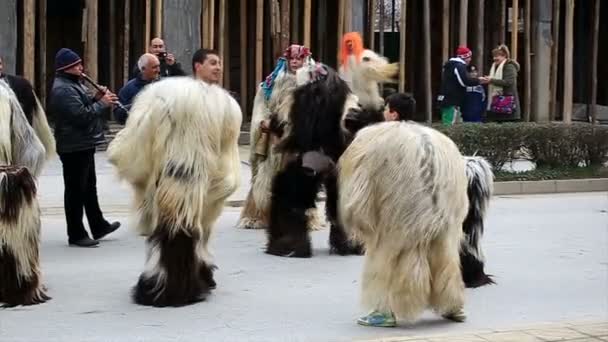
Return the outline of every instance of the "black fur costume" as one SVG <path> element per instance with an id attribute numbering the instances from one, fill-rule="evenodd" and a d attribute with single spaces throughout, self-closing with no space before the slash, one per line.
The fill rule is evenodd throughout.
<path id="1" fill-rule="evenodd" d="M 322 185 L 326 188 L 326 214 L 331 225 L 329 242 L 330 252 L 342 255 L 361 254 L 363 247 L 350 243 L 337 216 L 337 206 L 338 192 L 335 165 L 347 146 L 348 138 L 342 130 L 341 125 L 345 104 L 350 92 L 348 86 L 335 71 L 326 66 L 322 66 L 323 72 L 318 78 L 297 88 L 293 94 L 294 101 L 290 113 L 290 123 L 289 131 L 276 148 L 286 155 L 285 167 L 273 178 L 270 220 L 268 230 L 268 242 L 266 252 L 274 255 L 296 257 L 309 257 L 313 254 L 308 229 L 308 220 L 305 214 L 308 209 L 315 207 L 315 200 Z M 284 123 L 279 122 L 276 116 L 271 116 L 270 131 L 279 137 L 284 137 Z M 304 162 L 307 158 L 312 162 Z"/>

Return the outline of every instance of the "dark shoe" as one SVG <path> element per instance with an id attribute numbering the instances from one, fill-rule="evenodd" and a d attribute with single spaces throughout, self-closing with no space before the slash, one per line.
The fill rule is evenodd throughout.
<path id="1" fill-rule="evenodd" d="M 90 238 L 87 235 L 87 237 L 74 241 L 70 241 L 69 244 L 70 246 L 83 247 L 97 247 L 99 244 L 99 242 Z"/>
<path id="2" fill-rule="evenodd" d="M 121 226 L 120 222 L 113 222 L 113 223 L 106 227 L 96 234 L 94 232 L 93 237 L 95 240 L 99 240 L 111 233 L 115 231 Z"/>

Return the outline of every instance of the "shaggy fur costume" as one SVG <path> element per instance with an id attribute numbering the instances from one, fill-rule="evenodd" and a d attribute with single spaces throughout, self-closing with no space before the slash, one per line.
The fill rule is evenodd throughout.
<path id="1" fill-rule="evenodd" d="M 351 237 L 365 245 L 366 252 L 362 283 L 362 296 L 364 305 L 368 308 L 385 312 L 393 312 L 398 318 L 413 321 L 419 317 L 424 309 L 430 307 L 443 316 L 456 321 L 464 320 L 464 289 L 459 260 L 459 253 L 462 236 L 462 224 L 468 211 L 467 190 L 467 179 L 464 160 L 457 147 L 449 138 L 435 130 L 414 123 L 396 122 L 385 122 L 362 129 L 342 156 L 339 164 L 340 216 Z"/>
<path id="2" fill-rule="evenodd" d="M 268 122 L 272 112 L 281 122 L 287 122 L 292 99 L 289 95 L 296 89 L 296 76 L 284 71 L 276 78 L 270 98 L 266 100 L 264 94 L 264 90 L 260 85 L 254 101 L 250 132 L 250 163 L 252 171 L 251 187 L 246 199 L 237 227 L 248 229 L 263 229 L 267 227 L 269 217 L 272 179 L 280 169 L 282 165 L 282 155 L 273 148 L 274 143 L 268 138 L 264 141 L 260 127 L 260 123 L 264 121 Z M 325 224 L 320 212 L 315 207 L 307 211 L 307 215 L 311 220 L 310 229 L 315 230 L 322 229 Z"/>
<path id="3" fill-rule="evenodd" d="M 35 179 L 41 172 L 47 158 L 54 153 L 54 140 L 45 115 L 31 87 L 27 81 L 15 78 L 18 82 L 16 89 L 30 102 L 22 107 L 16 94 L 6 82 L 0 79 L 0 302 L 7 306 L 30 305 L 42 303 L 50 299 L 42 283 L 39 259 L 40 231 L 40 212 L 36 196 L 36 184 Z M 30 108 L 28 118 L 22 108 Z"/>
<path id="4" fill-rule="evenodd" d="M 491 166 L 484 158 L 477 157 L 465 157 L 468 182 L 468 187 L 467 191 L 469 202 L 469 211 L 463 225 L 463 229 L 465 237 L 462 243 L 460 255 L 463 278 L 466 286 L 472 288 L 494 283 L 491 277 L 484 272 L 484 266 L 485 258 L 482 250 L 481 243 L 484 231 L 484 220 L 493 191 L 493 174 Z"/>
<path id="5" fill-rule="evenodd" d="M 181 306 L 203 300 L 215 285 L 213 278 L 214 265 L 208 247 L 213 225 L 221 213 L 225 201 L 238 187 L 240 180 L 240 164 L 238 150 L 238 139 L 242 117 L 240 108 L 233 98 L 222 88 L 185 77 L 173 77 L 148 85 L 136 98 L 125 127 L 110 145 L 108 151 L 110 160 L 116 167 L 121 178 L 127 180 L 135 190 L 136 205 L 140 211 L 138 230 L 147 235 L 147 262 L 133 293 L 133 299 L 137 304 L 157 306 Z"/>
<path id="6" fill-rule="evenodd" d="M 297 72 L 298 88 L 290 95 L 293 97 L 288 121 L 281 120 L 276 114 L 272 116 L 270 126 L 273 133 L 281 139 L 277 146 L 278 151 L 285 154 L 284 167 L 274 178 L 272 186 L 271 215 L 268 230 L 268 242 L 266 252 L 273 255 L 299 257 L 311 257 L 311 244 L 308 231 L 309 221 L 306 212 L 314 207 L 317 194 L 321 186 L 325 186 L 327 198 L 326 203 L 326 213 L 330 226 L 330 252 L 342 255 L 363 253 L 360 246 L 350 243 L 347 239 L 342 226 L 337 217 L 337 205 L 338 193 L 336 173 L 332 167 L 317 169 L 313 166 L 304 165 L 303 158 L 307 153 L 314 152 L 335 163 L 343 152 L 346 145 L 342 122 L 345 113 L 351 108 L 356 107 L 356 98 L 351 93 L 348 86 L 333 69 L 321 64 L 317 64 L 302 68 Z"/>

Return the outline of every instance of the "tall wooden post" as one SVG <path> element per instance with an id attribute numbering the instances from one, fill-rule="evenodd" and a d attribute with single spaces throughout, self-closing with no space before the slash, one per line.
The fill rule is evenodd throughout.
<path id="1" fill-rule="evenodd" d="M 23 20 L 23 76 L 33 84 L 35 84 L 35 31 L 36 7 L 35 0 L 23 0 L 23 11 L 24 15 Z"/>
<path id="2" fill-rule="evenodd" d="M 263 65 L 263 35 L 264 13 L 264 0 L 257 0 L 256 7 L 256 47 L 255 51 L 256 55 L 255 62 L 256 69 L 255 70 L 255 80 L 256 84 L 262 81 Z"/>
<path id="3" fill-rule="evenodd" d="M 281 16 L 281 50 L 283 50 L 290 45 L 290 0 L 281 0 L 280 6 Z"/>
<path id="4" fill-rule="evenodd" d="M 129 78 L 130 74 L 130 67 L 129 63 L 130 47 L 129 49 L 130 43 L 130 1 L 124 1 L 124 16 L 125 20 L 123 36 L 123 49 L 124 49 L 122 65 L 123 69 L 123 78 L 122 83 L 125 84 Z"/>
<path id="5" fill-rule="evenodd" d="M 424 98 L 425 106 L 426 120 L 429 125 L 432 123 L 432 100 L 431 77 L 431 42 L 430 11 L 430 0 L 424 0 L 423 5 L 423 33 L 424 37 L 423 42 L 424 77 L 423 75 L 424 87 Z"/>
<path id="6" fill-rule="evenodd" d="M 86 0 L 86 7 L 87 21 L 86 34 L 87 40 L 85 44 L 85 56 L 86 72 L 92 79 L 97 80 L 98 76 L 98 0 Z"/>
<path id="7" fill-rule="evenodd" d="M 248 86 L 248 61 L 247 36 L 247 0 L 240 0 L 240 19 L 239 23 L 240 27 L 240 77 L 241 75 L 240 84 L 240 100 L 241 108 L 243 112 L 247 112 Z M 257 87 L 256 89 L 253 91 L 257 91 Z"/>
<path id="8" fill-rule="evenodd" d="M 399 65 L 400 69 L 399 84 L 399 91 L 404 93 L 406 82 L 406 76 L 405 72 L 406 68 L 406 56 L 407 34 L 407 0 L 401 0 L 400 30 L 400 50 Z"/>
<path id="9" fill-rule="evenodd" d="M 551 121 L 555 120 L 558 109 L 557 102 L 557 86 L 559 63 L 559 52 L 560 30 L 560 16 L 561 0 L 553 0 L 553 13 L 552 30 L 553 40 L 551 60 L 551 80 L 550 91 L 551 101 L 549 119 Z"/>
<path id="10" fill-rule="evenodd" d="M 534 23 L 536 27 L 535 34 L 535 51 L 534 66 L 530 68 L 534 76 L 533 95 L 534 100 L 532 103 L 532 108 L 531 113 L 534 114 L 533 121 L 538 122 L 545 122 L 549 121 L 550 104 L 551 93 L 550 86 L 550 70 L 551 66 L 546 62 L 550 60 L 552 39 L 551 29 L 552 11 L 551 0 L 535 0 Z"/>
<path id="11" fill-rule="evenodd" d="M 353 5 L 352 0 L 344 0 L 345 4 L 345 15 L 344 32 L 350 32 L 352 31 L 353 21 Z"/>
<path id="12" fill-rule="evenodd" d="M 47 53 L 47 48 L 46 50 L 47 42 L 47 23 L 46 19 L 47 15 L 47 0 L 40 0 L 38 3 L 38 11 L 39 33 L 40 37 L 38 42 L 39 56 L 39 71 L 40 79 L 39 90 L 38 94 L 41 102 L 46 103 L 47 81 L 46 75 L 47 69 L 46 59 Z"/>
<path id="13" fill-rule="evenodd" d="M 513 0 L 512 13 L 511 39 L 511 46 L 510 50 L 512 59 L 517 60 L 518 52 L 518 41 L 519 17 L 518 19 L 519 9 L 518 0 Z"/>
<path id="14" fill-rule="evenodd" d="M 468 0 L 461 0 L 460 4 L 460 8 L 459 39 L 459 44 L 462 45 L 468 45 L 467 41 L 468 19 Z"/>
<path id="15" fill-rule="evenodd" d="M 506 23 L 507 17 L 506 0 L 498 0 L 499 12 L 499 18 L 500 22 L 499 23 L 498 34 L 499 38 L 498 45 L 506 43 Z"/>
<path id="16" fill-rule="evenodd" d="M 209 45 L 209 26 L 208 24 L 210 15 L 209 14 L 209 2 L 213 0 L 202 0 L 201 29 L 201 43 L 202 47 L 206 48 L 210 48 Z"/>
<path id="17" fill-rule="evenodd" d="M 563 122 L 570 123 L 572 119 L 573 101 L 573 47 L 574 15 L 575 0 L 566 0 L 565 15 L 565 45 L 564 49 L 565 53 L 564 60 L 564 84 L 563 107 Z"/>
<path id="18" fill-rule="evenodd" d="M 475 30 L 476 42 L 474 48 L 474 54 L 473 56 L 476 61 L 476 65 L 481 74 L 483 75 L 484 69 L 485 56 L 484 37 L 484 26 L 485 14 L 484 16 L 485 8 L 485 0 L 475 0 L 476 8 L 476 21 Z"/>
<path id="19" fill-rule="evenodd" d="M 443 17 L 442 24 L 442 62 L 446 62 L 450 55 L 450 0 L 443 0 L 442 13 L 442 19 Z M 402 8 L 402 14 L 404 9 Z"/>
<path id="20" fill-rule="evenodd" d="M 154 35 L 156 37 L 162 37 L 163 32 L 162 27 L 163 17 L 162 19 L 163 13 L 162 9 L 163 7 L 163 0 L 155 0 L 155 23 L 154 28 L 155 26 Z"/>
<path id="21" fill-rule="evenodd" d="M 598 77 L 597 73 L 598 57 L 599 28 L 600 12 L 600 0 L 595 0 L 594 5 L 592 25 L 592 40 L 591 47 L 592 45 L 591 67 L 590 65 L 591 73 L 591 81 L 590 112 L 591 122 L 596 125 L 597 121 L 597 87 Z"/>
<path id="22" fill-rule="evenodd" d="M 378 46 L 380 55 L 384 56 L 384 37 L 385 15 L 385 2 L 384 0 L 380 0 L 379 5 L 379 35 Z"/>
<path id="23" fill-rule="evenodd" d="M 369 5 L 370 5 L 369 20 L 370 21 L 369 26 L 369 48 L 373 50 L 375 49 L 375 25 L 377 13 L 377 0 L 370 0 Z M 384 0 L 379 0 L 382 1 Z"/>
<path id="24" fill-rule="evenodd" d="M 145 34 L 145 40 L 146 44 L 149 44 L 151 40 L 151 23 L 152 25 L 151 18 L 152 9 L 151 6 L 151 0 L 145 0 L 145 31 L 144 36 Z"/>
<path id="25" fill-rule="evenodd" d="M 524 90 L 524 104 L 523 109 L 524 121 L 528 122 L 530 121 L 531 99 L 531 29 L 530 21 L 531 19 L 531 0 L 525 0 L 524 19 L 524 66 L 525 72 L 524 81 L 525 85 Z"/>
<path id="26" fill-rule="evenodd" d="M 221 85 L 225 86 L 225 82 L 228 78 L 229 73 L 229 69 L 226 63 L 229 59 L 226 50 L 226 37 L 228 36 L 227 32 L 226 21 L 226 0 L 220 0 L 219 9 L 219 32 L 222 33 L 218 38 L 218 52 L 220 55 L 223 65 L 223 78 L 221 81 Z"/>
<path id="27" fill-rule="evenodd" d="M 311 0 L 305 0 L 304 3 L 304 26 L 303 24 L 304 30 L 303 35 L 304 45 L 310 48 L 311 46 Z"/>
<path id="28" fill-rule="evenodd" d="M 345 13 L 345 1 L 343 0 L 338 0 L 338 18 L 337 33 L 337 37 L 341 38 L 344 34 L 344 29 Z M 337 55 L 339 59 L 339 56 L 341 47 L 341 43 L 337 44 Z"/>
<path id="29" fill-rule="evenodd" d="M 208 44 L 207 46 L 211 49 L 215 49 L 215 0 L 209 0 L 209 8 L 208 15 L 209 15 L 207 24 L 208 36 Z"/>

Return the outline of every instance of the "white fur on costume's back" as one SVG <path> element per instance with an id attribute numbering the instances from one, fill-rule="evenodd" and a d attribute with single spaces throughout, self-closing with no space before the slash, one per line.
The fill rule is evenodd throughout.
<path id="1" fill-rule="evenodd" d="M 357 222 L 366 224 L 352 233 L 365 235 L 372 234 L 368 229 L 398 222 L 410 228 L 402 234 L 404 240 L 423 234 L 431 238 L 437 233 L 433 231 L 418 231 L 417 221 L 423 218 L 433 220 L 433 226 L 443 225 L 453 214 L 434 212 L 435 208 L 444 211 L 458 211 L 462 219 L 466 214 L 466 179 L 464 161 L 456 145 L 447 137 L 433 129 L 413 123 L 395 122 L 386 122 L 367 127 L 361 130 L 340 159 L 340 170 L 341 208 L 346 209 L 340 212 L 345 226 L 349 227 L 353 219 L 353 215 L 357 213 Z M 457 193 L 453 193 L 449 185 L 455 183 L 461 190 Z M 456 195 L 463 198 L 457 205 L 452 204 Z M 400 208 L 400 210 L 386 210 L 389 208 Z M 433 204 L 433 195 L 437 203 Z M 453 158 L 454 154 L 460 158 Z"/>
<path id="2" fill-rule="evenodd" d="M 238 139 L 242 118 L 239 105 L 225 90 L 216 85 L 211 85 L 186 77 L 171 77 L 148 85 L 138 94 L 132 107 L 125 127 L 108 148 L 110 160 L 117 168 L 120 176 L 135 186 L 137 200 L 151 202 L 161 206 L 155 210 L 155 217 L 172 218 L 174 227 L 196 227 L 207 230 L 210 223 L 204 217 L 208 210 L 216 211 L 217 201 L 226 198 L 237 189 L 240 181 L 240 164 L 238 150 Z M 172 172 L 179 175 L 172 177 L 167 176 Z M 154 221 L 150 226 L 156 226 Z"/>

